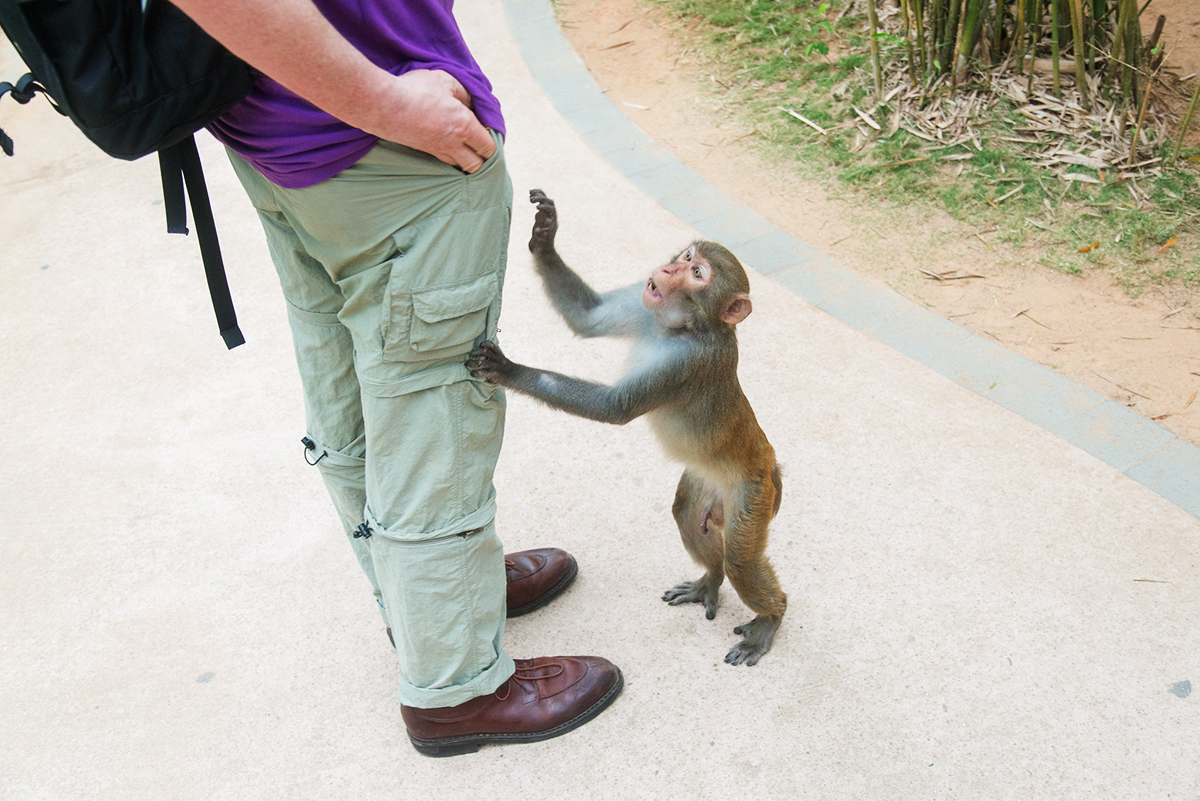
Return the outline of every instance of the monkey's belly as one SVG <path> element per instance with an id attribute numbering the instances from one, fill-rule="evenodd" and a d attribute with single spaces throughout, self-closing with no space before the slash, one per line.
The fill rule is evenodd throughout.
<path id="1" fill-rule="evenodd" d="M 707 494 L 724 496 L 737 481 L 741 473 L 738 466 L 715 451 L 713 443 L 697 437 L 692 424 L 679 415 L 655 412 L 648 415 L 648 421 L 665 454 L 669 459 L 683 463 L 687 470 L 707 485 Z"/>

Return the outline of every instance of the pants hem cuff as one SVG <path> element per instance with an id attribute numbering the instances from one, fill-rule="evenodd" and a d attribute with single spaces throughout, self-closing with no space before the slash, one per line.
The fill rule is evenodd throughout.
<path id="1" fill-rule="evenodd" d="M 456 706 L 478 697 L 494 692 L 515 673 L 515 661 L 503 650 L 492 666 L 467 683 L 450 687 L 434 689 L 420 688 L 406 683 L 402 680 L 397 694 L 403 705 L 417 708 L 428 709 Z"/>

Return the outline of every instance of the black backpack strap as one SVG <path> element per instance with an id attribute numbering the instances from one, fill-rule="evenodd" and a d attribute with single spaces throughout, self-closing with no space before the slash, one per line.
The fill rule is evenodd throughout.
<path id="1" fill-rule="evenodd" d="M 158 151 L 168 233 L 188 235 L 183 176 L 183 166 L 179 146 L 173 146 Z"/>
<path id="2" fill-rule="evenodd" d="M 20 104 L 26 104 L 35 97 L 37 92 L 41 92 L 50 100 L 52 107 L 61 114 L 66 114 L 50 97 L 43 86 L 37 83 L 31 73 L 27 73 L 19 79 L 15 85 L 8 82 L 0 82 L 0 98 L 9 93 Z M 7 156 L 13 156 L 13 140 L 0 128 L 0 148 Z"/>
<path id="3" fill-rule="evenodd" d="M 0 128 L 0 148 L 7 156 L 13 156 L 13 140 Z M 20 100 L 13 84 L 6 82 L 0 82 L 0 100 L 6 94 L 12 94 L 14 99 L 18 99 L 18 102 L 28 102 Z"/>
<path id="4" fill-rule="evenodd" d="M 221 335 L 230 350 L 244 343 L 245 339 L 238 326 L 220 250 L 216 229 L 198 152 L 193 136 L 189 135 L 178 143 L 159 151 L 160 167 L 162 177 L 168 232 L 188 234 L 186 208 L 184 202 L 184 184 L 191 203 L 193 217 L 209 290 Z"/>

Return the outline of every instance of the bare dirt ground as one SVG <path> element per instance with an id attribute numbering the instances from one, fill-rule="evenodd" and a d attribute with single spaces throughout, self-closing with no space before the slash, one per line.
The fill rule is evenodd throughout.
<path id="1" fill-rule="evenodd" d="M 1075 277 L 1040 266 L 1036 249 L 986 243 L 973 228 L 939 212 L 912 210 L 868 199 L 842 187 L 809 182 L 757 152 L 752 130 L 740 125 L 728 100 L 702 59 L 690 52 L 679 34 L 679 25 L 653 6 L 637 0 L 560 0 L 558 11 L 566 36 L 607 95 L 640 127 L 701 176 L 789 232 L 848 267 L 1013 350 L 1142 413 L 1200 445 L 1200 305 L 1187 288 L 1167 286 L 1131 300 L 1106 272 L 1098 270 Z M 1163 39 L 1169 62 L 1181 76 L 1200 71 L 1200 9 L 1195 0 L 1154 0 L 1144 18 L 1152 25 L 1157 12 L 1168 17 Z M 919 269 L 937 273 L 960 269 L 983 276 L 980 280 L 938 282 L 929 280 Z"/>

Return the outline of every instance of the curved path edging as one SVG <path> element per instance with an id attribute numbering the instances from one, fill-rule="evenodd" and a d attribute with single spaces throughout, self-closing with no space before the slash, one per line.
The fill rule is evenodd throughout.
<path id="1" fill-rule="evenodd" d="M 563 36 L 547 0 L 504 0 L 506 18 L 528 68 L 553 105 L 595 150 L 643 192 L 704 235 L 733 249 L 743 261 L 815 306 L 963 386 L 1050 431 L 1163 496 L 1196 517 L 1200 517 L 1200 447 L 1123 406 L 857 275 L 799 240 L 710 184 L 657 144 L 606 97 Z"/>

